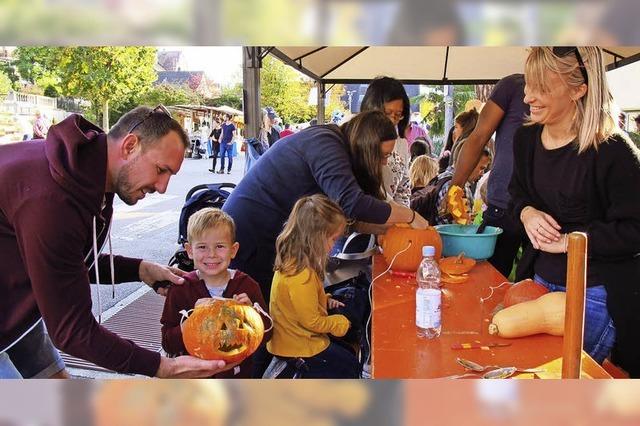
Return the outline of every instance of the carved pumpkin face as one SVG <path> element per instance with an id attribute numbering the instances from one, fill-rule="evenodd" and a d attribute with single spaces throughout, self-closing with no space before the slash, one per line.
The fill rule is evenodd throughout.
<path id="1" fill-rule="evenodd" d="M 243 360 L 253 353 L 261 343 L 264 333 L 264 325 L 261 317 L 253 307 L 239 304 L 232 300 L 226 300 L 212 299 L 211 301 L 196 306 L 193 312 L 183 324 L 182 333 L 184 343 L 188 353 L 201 359 L 214 360 L 225 360 L 228 364 Z"/>
<path id="2" fill-rule="evenodd" d="M 412 228 L 405 225 L 401 226 L 396 225 L 389 228 L 382 238 L 382 243 L 383 253 L 386 263 L 390 264 L 394 256 L 399 252 L 405 249 L 411 241 L 410 247 L 396 258 L 391 268 L 393 271 L 416 272 L 417 269 L 422 259 L 422 246 L 434 246 L 436 250 L 436 260 L 440 258 L 442 250 L 442 241 L 438 232 L 432 226 L 422 230 Z"/>

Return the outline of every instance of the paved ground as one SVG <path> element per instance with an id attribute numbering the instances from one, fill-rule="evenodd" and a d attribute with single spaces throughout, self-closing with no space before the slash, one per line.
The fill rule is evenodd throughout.
<path id="1" fill-rule="evenodd" d="M 185 195 L 193 186 L 204 183 L 232 182 L 237 184 L 243 176 L 244 164 L 244 153 L 240 153 L 234 160 L 232 174 L 214 174 L 208 171 L 211 166 L 211 159 L 185 159 L 179 173 L 171 179 L 166 194 L 150 194 L 133 206 L 127 206 L 116 197 L 114 205 L 114 217 L 112 227 L 112 241 L 114 254 L 137 257 L 166 264 L 177 248 L 178 222 Z M 128 283 L 115 285 L 115 298 L 112 298 L 112 290 L 110 285 L 101 285 L 100 290 L 103 313 L 140 288 L 143 283 Z M 92 293 L 94 305 L 94 315 L 98 310 L 96 286 L 92 284 Z M 103 252 L 108 253 L 108 244 Z"/>

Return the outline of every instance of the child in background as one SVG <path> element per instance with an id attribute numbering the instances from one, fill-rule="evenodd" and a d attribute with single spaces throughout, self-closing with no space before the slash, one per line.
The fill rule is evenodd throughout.
<path id="1" fill-rule="evenodd" d="M 417 191 L 427 186 L 430 181 L 438 175 L 439 165 L 436 160 L 426 155 L 420 155 L 415 158 L 411 164 L 409 173 L 411 186 L 412 196 Z"/>
<path id="2" fill-rule="evenodd" d="M 250 305 L 256 302 L 266 311 L 266 305 L 259 286 L 250 276 L 238 270 L 229 269 L 230 262 L 236 255 L 240 245 L 235 240 L 235 224 L 231 217 L 218 208 L 204 208 L 193 214 L 189 219 L 187 229 L 188 242 L 184 244 L 189 257 L 193 260 L 195 270 L 187 275 L 183 285 L 172 286 L 167 294 L 161 319 L 162 346 L 169 355 L 187 354 L 183 341 L 180 323 L 180 311 L 192 309 L 200 300 L 215 297 L 232 298 L 241 304 Z M 233 369 L 217 374 L 215 378 L 250 378 L 252 371 L 252 355 Z M 270 334 L 266 332 L 263 341 L 268 340 Z M 266 330 L 268 324 L 263 315 Z"/>
<path id="3" fill-rule="evenodd" d="M 328 315 L 328 309 L 344 305 L 324 293 L 323 282 L 328 253 L 336 241 L 345 232 L 346 220 L 340 207 L 324 195 L 305 196 L 297 201 L 276 243 L 275 273 L 271 291 L 270 312 L 274 322 L 273 338 L 267 343 L 267 351 L 279 358 L 303 358 L 302 378 L 358 378 L 360 372 L 355 354 L 329 339 L 329 334 L 338 337 L 344 336 L 350 327 L 350 321 L 343 315 Z"/>

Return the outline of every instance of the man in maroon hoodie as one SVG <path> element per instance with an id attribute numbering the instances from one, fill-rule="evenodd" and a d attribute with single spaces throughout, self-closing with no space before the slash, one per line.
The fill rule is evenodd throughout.
<path id="1" fill-rule="evenodd" d="M 79 115 L 73 115 L 51 127 L 45 140 L 0 145 L 0 295 L 0 377 L 47 377 L 59 375 L 64 365 L 52 343 L 65 352 L 118 372 L 161 377 L 207 377 L 226 369 L 223 361 L 206 361 L 187 356 L 170 359 L 140 347 L 103 328 L 92 316 L 90 282 L 102 283 L 143 281 L 149 285 L 166 279 L 182 285 L 181 271 L 138 259 L 106 255 L 98 256 L 109 233 L 115 195 L 131 206 L 152 192 L 164 193 L 170 179 L 180 168 L 188 138 L 181 126 L 171 117 L 163 106 L 154 109 L 139 107 L 124 115 L 107 134 Z M 97 255 L 99 268 L 94 268 L 94 259 Z"/>

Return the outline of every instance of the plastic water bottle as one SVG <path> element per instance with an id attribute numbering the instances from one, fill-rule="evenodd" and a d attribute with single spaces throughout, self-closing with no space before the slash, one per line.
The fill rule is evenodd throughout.
<path id="1" fill-rule="evenodd" d="M 442 294 L 440 286 L 441 273 L 437 262 L 435 259 L 435 248 L 432 246 L 424 246 L 422 250 L 423 258 L 417 270 L 416 277 L 418 287 L 416 293 L 416 324 L 418 337 L 431 339 L 439 336 L 441 332 L 441 304 Z"/>

